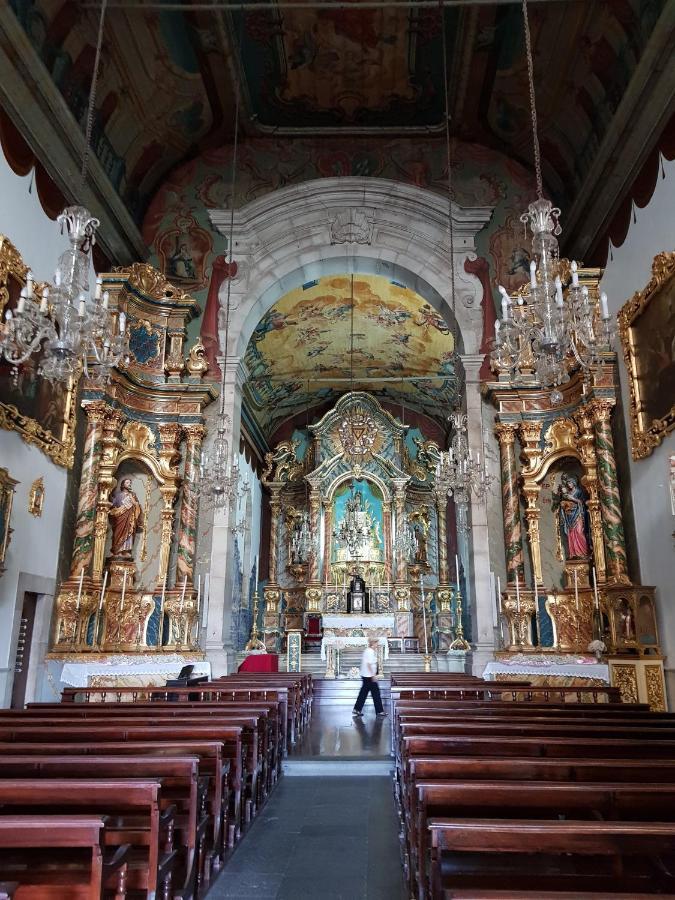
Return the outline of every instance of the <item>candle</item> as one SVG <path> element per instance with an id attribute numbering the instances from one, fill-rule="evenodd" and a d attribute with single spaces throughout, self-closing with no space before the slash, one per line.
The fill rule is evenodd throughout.
<path id="1" fill-rule="evenodd" d="M 595 606 L 596 610 L 599 610 L 599 601 L 597 585 L 596 571 L 595 566 L 593 566 L 592 573 L 593 577 L 594 599 Z"/>
<path id="2" fill-rule="evenodd" d="M 197 591 L 196 610 L 197 619 L 199 615 L 201 596 L 201 575 L 198 575 L 198 587 Z"/>
<path id="3" fill-rule="evenodd" d="M 257 553 L 255 559 L 255 579 L 254 583 L 256 592 L 258 591 L 259 573 L 259 558 Z"/>
<path id="4" fill-rule="evenodd" d="M 601 304 L 601 311 L 602 319 L 606 321 L 610 318 L 608 307 L 608 298 L 606 294 L 602 293 L 600 298 Z"/>
<path id="5" fill-rule="evenodd" d="M 574 589 L 576 608 L 577 606 L 577 613 L 579 609 L 578 583 L 577 569 L 574 569 Z"/>
<path id="6" fill-rule="evenodd" d="M 501 613 L 501 587 L 500 576 L 497 576 L 497 596 L 499 605 L 499 609 Z"/>
<path id="7" fill-rule="evenodd" d="M 80 607 L 83 584 L 84 573 L 84 569 L 82 567 L 79 582 L 78 592 L 77 599 L 77 610 L 79 611 Z"/>
<path id="8" fill-rule="evenodd" d="M 421 597 L 422 605 L 423 627 L 424 632 L 425 654 L 428 654 L 428 639 L 426 619 L 425 602 L 424 590 L 423 581 L 423 577 L 424 576 L 420 575 L 420 581 Z"/>
<path id="9" fill-rule="evenodd" d="M 490 593 L 494 601 L 493 606 L 493 627 L 497 627 L 498 623 L 499 610 L 498 609 L 498 600 L 496 596 L 495 580 L 495 576 L 494 572 L 490 571 L 489 575 L 490 585 Z"/>
<path id="10" fill-rule="evenodd" d="M 182 614 L 183 610 L 184 602 L 187 583 L 187 574 L 185 574 L 182 588 L 180 604 L 180 611 Z"/>
<path id="11" fill-rule="evenodd" d="M 99 611 L 101 611 L 103 606 L 103 602 L 106 588 L 108 574 L 107 570 L 104 574 L 101 591 L 99 605 Z"/>
<path id="12" fill-rule="evenodd" d="M 120 613 L 123 609 L 125 595 L 127 576 L 127 570 L 124 571 L 122 591 L 120 606 Z"/>
<path id="13" fill-rule="evenodd" d="M 516 577 L 516 597 L 517 611 L 520 615 L 520 599 L 519 580 L 519 576 L 517 572 Z"/>
<path id="14" fill-rule="evenodd" d="M 456 584 L 457 592 L 461 591 L 460 590 L 460 586 L 459 569 L 458 555 L 456 554 L 455 554 L 456 570 Z"/>

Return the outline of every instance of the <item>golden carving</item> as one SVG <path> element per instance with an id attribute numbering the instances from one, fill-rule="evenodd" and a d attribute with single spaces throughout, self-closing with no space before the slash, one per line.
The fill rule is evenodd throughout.
<path id="1" fill-rule="evenodd" d="M 631 299 L 623 306 L 618 315 L 618 325 L 625 362 L 629 377 L 632 447 L 632 455 L 635 460 L 647 457 L 653 450 L 675 426 L 675 400 L 673 401 L 670 411 L 660 418 L 651 418 L 646 409 L 643 364 L 638 357 L 636 326 L 638 320 L 661 291 L 675 291 L 675 252 L 665 252 L 659 254 L 654 258 L 652 266 L 652 277 L 644 289 L 635 293 Z M 672 340 L 673 334 L 665 335 L 666 342 Z"/>
<path id="2" fill-rule="evenodd" d="M 274 450 L 265 454 L 265 467 L 261 479 L 264 485 L 269 485 L 273 482 L 281 483 L 299 481 L 303 471 L 303 465 L 297 460 L 296 451 L 299 445 L 299 441 L 288 440 L 279 443 Z"/>
<path id="3" fill-rule="evenodd" d="M 576 423 L 570 418 L 561 418 L 554 421 L 547 429 L 544 436 L 545 445 L 547 454 L 554 453 L 560 450 L 576 446 L 575 445 L 578 433 Z"/>
<path id="4" fill-rule="evenodd" d="M 154 455 L 154 449 L 152 445 L 155 443 L 155 437 L 149 426 L 144 423 L 136 421 L 129 421 L 124 427 L 122 431 L 122 437 L 127 451 L 133 453 Z"/>
<path id="5" fill-rule="evenodd" d="M 183 329 L 171 329 L 167 333 L 170 343 L 170 350 L 165 359 L 164 369 L 170 380 L 180 380 L 181 373 L 185 370 L 185 361 L 183 355 L 183 343 L 185 336 Z"/>
<path id="6" fill-rule="evenodd" d="M 653 711 L 666 711 L 666 705 L 663 678 L 663 671 L 661 665 L 648 664 L 644 666 L 645 681 L 648 701 L 650 706 Z"/>
<path id="7" fill-rule="evenodd" d="M 147 296 L 159 301 L 171 301 L 172 305 L 182 301 L 191 303 L 195 302 L 192 296 L 178 288 L 167 280 L 163 274 L 149 264 L 137 262 L 129 267 L 114 267 L 113 272 L 125 275 L 129 286 L 138 290 Z"/>
<path id="8" fill-rule="evenodd" d="M 0 468 L 0 575 L 5 571 L 5 560 L 12 530 L 10 527 L 10 523 L 13 501 L 14 489 L 19 482 L 10 477 L 8 470 L 4 468 Z"/>
<path id="9" fill-rule="evenodd" d="M 202 378 L 208 370 L 208 363 L 206 359 L 206 355 L 205 348 L 200 338 L 198 338 L 195 344 L 190 348 L 185 366 L 190 376 L 195 377 Z"/>
<path id="10" fill-rule="evenodd" d="M 29 513 L 36 517 L 41 517 L 43 511 L 44 501 L 44 478 L 41 476 L 34 480 L 31 486 L 29 495 L 28 508 Z"/>
<path id="11" fill-rule="evenodd" d="M 320 612 L 321 606 L 322 591 L 321 588 L 313 587 L 308 587 L 305 592 L 305 607 L 307 612 L 314 612 L 312 613 Z"/>
<path id="12" fill-rule="evenodd" d="M 638 691 L 636 667 L 632 664 L 610 664 L 610 676 L 612 685 L 619 688 L 621 693 L 622 702 L 629 703 L 638 703 Z"/>

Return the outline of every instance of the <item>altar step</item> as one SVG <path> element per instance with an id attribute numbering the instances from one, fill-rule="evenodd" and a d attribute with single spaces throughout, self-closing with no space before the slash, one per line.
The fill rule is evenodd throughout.
<path id="1" fill-rule="evenodd" d="M 384 676 L 393 672 L 424 672 L 424 658 L 422 654 L 404 653 L 406 654 L 391 654 L 384 664 Z M 326 669 L 326 661 L 321 659 L 320 653 L 302 653 L 302 671 L 311 674 L 313 678 L 324 678 Z M 351 651 L 343 650 L 340 655 L 340 679 L 346 679 L 354 669 L 359 670 L 362 652 L 358 650 Z M 287 663 L 286 654 L 279 654 L 279 671 L 287 672 Z M 439 671 L 438 659 L 432 656 L 431 671 Z M 237 667 L 247 655 L 243 652 L 237 654 L 236 660 Z"/>
<path id="2" fill-rule="evenodd" d="M 335 679 L 315 678 L 313 682 L 314 691 L 313 706 L 353 706 L 361 686 L 361 679 Z M 391 684 L 389 678 L 383 678 L 378 681 L 381 696 L 386 709 L 388 709 L 391 693 Z"/>

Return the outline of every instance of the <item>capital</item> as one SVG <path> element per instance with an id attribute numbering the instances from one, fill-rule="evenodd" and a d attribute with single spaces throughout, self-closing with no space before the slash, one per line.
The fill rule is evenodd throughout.
<path id="1" fill-rule="evenodd" d="M 105 417 L 107 407 L 105 402 L 101 400 L 95 400 L 93 401 L 83 402 L 82 406 L 89 421 L 92 425 L 102 423 Z"/>
<path id="2" fill-rule="evenodd" d="M 511 423 L 505 423 L 499 422 L 494 425 L 494 431 L 500 444 L 505 446 L 510 444 L 514 444 L 518 425 Z"/>
<path id="3" fill-rule="evenodd" d="M 592 412 L 595 423 L 608 423 L 610 419 L 613 408 L 615 404 L 615 400 L 608 398 L 604 398 L 600 399 L 596 399 L 592 402 L 591 407 Z"/>
<path id="4" fill-rule="evenodd" d="M 183 425 L 183 432 L 189 447 L 193 446 L 197 444 L 201 444 L 206 434 L 206 428 L 203 424 L 193 423 L 194 424 Z"/>

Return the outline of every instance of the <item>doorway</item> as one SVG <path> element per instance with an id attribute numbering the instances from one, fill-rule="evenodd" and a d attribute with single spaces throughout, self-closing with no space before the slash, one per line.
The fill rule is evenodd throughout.
<path id="1" fill-rule="evenodd" d="M 38 595 L 39 594 L 25 591 L 17 640 L 14 664 L 14 676 L 11 700 L 11 709 L 21 709 L 25 706 L 27 680 Z"/>

